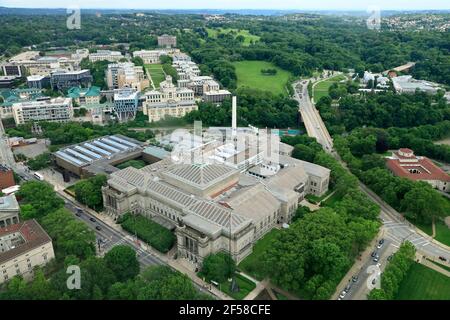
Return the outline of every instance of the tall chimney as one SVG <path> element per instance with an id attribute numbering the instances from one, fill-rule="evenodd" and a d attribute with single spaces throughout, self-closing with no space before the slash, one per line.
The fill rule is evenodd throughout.
<path id="1" fill-rule="evenodd" d="M 238 97 L 234 96 L 232 98 L 232 135 L 235 136 L 236 136 L 237 126 L 237 98 Z"/>

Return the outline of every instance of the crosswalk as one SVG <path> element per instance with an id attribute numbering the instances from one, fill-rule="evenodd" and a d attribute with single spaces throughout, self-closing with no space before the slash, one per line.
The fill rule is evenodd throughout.
<path id="1" fill-rule="evenodd" d="M 428 245 L 431 243 L 427 239 L 423 237 L 418 234 L 407 225 L 403 223 L 399 222 L 388 221 L 384 221 L 384 227 L 386 231 L 386 237 L 390 239 L 394 244 L 399 246 L 402 242 L 407 240 L 417 247 L 423 247 Z"/>

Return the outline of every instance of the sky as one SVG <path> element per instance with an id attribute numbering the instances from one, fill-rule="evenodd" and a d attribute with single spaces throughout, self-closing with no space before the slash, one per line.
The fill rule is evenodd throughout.
<path id="1" fill-rule="evenodd" d="M 366 10 L 369 6 L 374 6 L 378 7 L 382 10 L 408 10 L 431 9 L 450 9 L 450 0 L 339 0 L 246 0 L 172 0 L 168 1 L 158 0 L 53 0 L 0 0 L 0 6 L 14 7 L 43 8 L 64 8 L 73 6 L 77 6 L 81 8 L 116 8 L 129 9 L 133 8 L 138 9 L 287 9 L 310 10 Z"/>

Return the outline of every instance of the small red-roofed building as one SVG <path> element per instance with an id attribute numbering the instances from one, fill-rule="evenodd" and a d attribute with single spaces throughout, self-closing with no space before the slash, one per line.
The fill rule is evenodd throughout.
<path id="1" fill-rule="evenodd" d="M 445 172 L 426 157 L 415 155 L 413 150 L 406 148 L 402 148 L 397 151 L 393 152 L 391 156 L 386 158 L 386 164 L 389 169 L 395 176 L 402 177 L 412 180 L 424 181 L 429 183 L 435 188 L 444 192 L 450 193 L 450 175 Z"/>
<path id="2" fill-rule="evenodd" d="M 33 272 L 35 267 L 42 267 L 54 258 L 54 252 L 51 238 L 49 236 L 36 220 L 32 219 L 0 228 L 0 284 L 8 281 L 18 274 L 27 280 L 33 278 Z"/>

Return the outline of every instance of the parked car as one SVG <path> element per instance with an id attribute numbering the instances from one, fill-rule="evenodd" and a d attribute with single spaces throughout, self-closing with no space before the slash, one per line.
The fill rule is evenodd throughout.
<path id="1" fill-rule="evenodd" d="M 342 291 L 339 297 L 341 299 L 342 299 L 346 296 L 347 292 L 345 290 L 343 291 Z"/>
<path id="2" fill-rule="evenodd" d="M 352 280 L 353 282 L 357 282 L 358 278 L 358 276 L 356 275 L 354 276 L 352 276 Z"/>
<path id="3" fill-rule="evenodd" d="M 392 254 L 388 256 L 387 261 L 389 261 L 393 258 L 393 254 Z"/>
<path id="4" fill-rule="evenodd" d="M 447 261 L 447 259 L 445 257 L 441 256 L 439 256 L 439 259 L 442 261 Z"/>
<path id="5" fill-rule="evenodd" d="M 351 288 L 352 286 L 352 282 L 348 283 L 344 290 L 344 291 L 348 292 Z"/>
<path id="6" fill-rule="evenodd" d="M 379 255 L 377 254 L 373 259 L 374 262 L 378 262 L 379 260 Z"/>
<path id="7" fill-rule="evenodd" d="M 96 219 L 92 217 L 91 216 L 90 221 L 95 222 L 96 222 Z"/>
<path id="8" fill-rule="evenodd" d="M 375 257 L 377 255 L 377 251 L 373 251 L 371 254 L 371 257 Z"/>
<path id="9" fill-rule="evenodd" d="M 99 231 L 101 230 L 101 227 L 100 226 L 96 226 L 95 229 Z"/>

